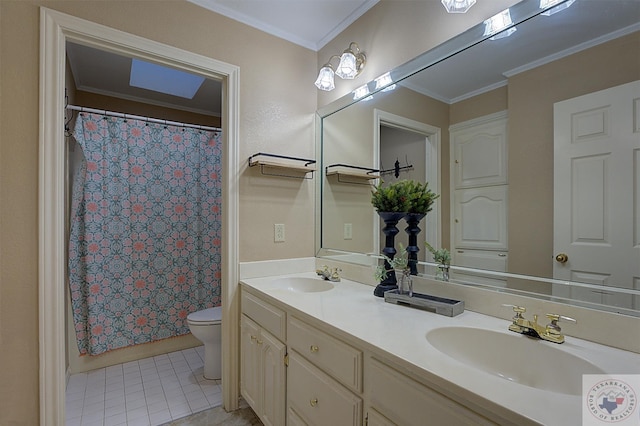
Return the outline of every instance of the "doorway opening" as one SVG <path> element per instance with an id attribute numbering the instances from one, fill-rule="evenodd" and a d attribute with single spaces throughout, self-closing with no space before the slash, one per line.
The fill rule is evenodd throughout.
<path id="1" fill-rule="evenodd" d="M 222 333 L 223 347 L 223 404 L 228 411 L 238 409 L 239 385 L 237 351 L 239 337 L 237 320 L 239 307 L 235 295 L 237 287 L 238 241 L 238 209 L 237 190 L 239 111 L 239 67 L 232 65 L 45 8 L 41 8 L 40 133 L 39 222 L 39 300 L 40 412 L 41 425 L 65 424 L 65 394 L 67 355 L 65 340 L 65 299 L 66 295 L 65 228 L 66 147 L 64 137 L 64 125 L 66 46 L 68 41 L 125 56 L 145 60 L 222 82 L 222 103 L 221 126 L 224 130 L 223 139 L 223 206 L 222 289 L 223 311 Z"/>
<path id="2" fill-rule="evenodd" d="M 437 127 L 383 111 L 374 109 L 374 160 L 388 171 L 389 175 L 385 177 L 382 169 L 382 179 L 386 182 L 391 182 L 397 179 L 408 179 L 423 182 L 429 182 L 429 188 L 437 194 L 441 194 L 441 185 L 440 172 L 441 168 L 440 153 L 441 130 Z M 423 233 L 420 241 L 426 240 L 434 247 L 441 247 L 441 210 L 439 203 L 435 203 L 432 210 L 422 222 Z M 374 213 L 374 247 L 381 249 L 381 230 L 383 225 Z M 426 260 L 424 247 L 420 247 L 421 251 L 418 254 L 418 261 Z M 399 167 L 394 167 L 397 160 Z M 396 169 L 398 169 L 398 175 L 396 179 Z"/>

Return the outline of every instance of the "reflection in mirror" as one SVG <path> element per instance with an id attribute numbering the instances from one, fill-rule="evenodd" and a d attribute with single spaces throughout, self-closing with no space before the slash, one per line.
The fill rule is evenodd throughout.
<path id="1" fill-rule="evenodd" d="M 420 240 L 452 250 L 452 265 L 476 269 L 451 274 L 459 280 L 610 306 L 621 312 L 636 314 L 640 309 L 640 29 L 640 2 L 633 0 L 579 0 L 557 14 L 534 16 L 525 14 L 540 3 L 536 0 L 525 0 L 511 9 L 517 30 L 508 37 L 472 44 L 470 34 L 480 34 L 481 28 L 474 28 L 428 53 L 390 73 L 408 75 L 392 91 L 380 92 L 346 107 L 348 99 L 337 100 L 335 110 L 322 109 L 322 164 L 345 163 L 378 169 L 392 168 L 395 161 L 411 163 L 413 170 L 402 171 L 397 179 L 425 177 L 431 184 L 428 170 L 436 171 L 438 209 L 422 220 Z M 324 175 L 321 184 L 321 247 L 326 254 L 341 252 L 345 257 L 373 264 L 376 259 L 356 255 L 380 253 L 380 223 L 371 206 L 369 185 L 341 184 Z M 437 161 L 424 154 L 410 154 L 401 141 L 405 126 L 384 122 L 387 116 L 428 127 L 437 138 Z M 458 53 L 436 64 L 428 59 L 442 55 L 445 48 Z M 481 270 L 505 272 L 501 277 L 482 274 Z M 429 253 L 421 247 L 420 259 L 431 261 Z M 421 134 L 429 153 L 429 132 Z M 382 178 L 389 183 L 397 178 L 393 173 Z M 397 240 L 406 242 L 403 226 Z M 586 285 L 554 285 L 568 281 Z M 519 280 L 518 275 L 539 278 Z M 387 147 L 396 140 L 397 150 Z"/>

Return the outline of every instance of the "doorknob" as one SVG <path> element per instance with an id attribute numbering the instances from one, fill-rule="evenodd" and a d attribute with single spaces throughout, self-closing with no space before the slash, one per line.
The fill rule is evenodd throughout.
<path id="1" fill-rule="evenodd" d="M 555 256 L 555 260 L 558 262 L 563 264 L 567 262 L 568 260 L 568 256 L 564 253 L 559 253 L 559 254 Z"/>

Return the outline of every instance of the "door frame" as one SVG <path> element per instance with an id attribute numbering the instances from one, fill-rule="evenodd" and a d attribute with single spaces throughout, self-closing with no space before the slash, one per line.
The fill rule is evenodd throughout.
<path id="1" fill-rule="evenodd" d="M 383 126 L 395 128 L 423 135 L 426 143 L 425 156 L 426 180 L 429 184 L 430 189 L 437 194 L 441 194 L 441 161 L 440 157 L 441 129 L 431 125 L 381 110 L 376 108 L 374 112 L 374 139 L 373 144 L 374 164 L 380 164 L 380 127 Z M 425 233 L 425 239 L 435 247 L 440 247 L 442 238 L 441 219 L 442 210 L 438 203 L 434 203 L 432 210 L 428 215 L 430 219 L 426 222 Z M 373 230 L 374 240 L 374 252 L 378 252 L 380 245 L 380 222 L 377 214 L 374 210 Z"/>
<path id="2" fill-rule="evenodd" d="M 222 337 L 223 342 L 222 373 L 223 402 L 226 410 L 238 409 L 239 387 L 238 347 L 239 337 L 239 304 L 237 295 L 238 277 L 238 245 L 239 115 L 239 67 L 46 8 L 41 6 L 40 13 L 39 189 L 38 225 L 39 229 L 39 274 L 38 281 L 39 303 L 39 386 L 40 426 L 65 424 L 66 353 L 65 330 L 65 279 L 66 275 L 65 236 L 65 184 L 66 180 L 64 122 L 64 97 L 66 62 L 65 43 L 71 41 L 126 56 L 144 59 L 222 81 L 223 85 L 223 102 L 222 121 L 224 150 L 223 165 L 223 187 L 222 306 L 223 310 Z"/>

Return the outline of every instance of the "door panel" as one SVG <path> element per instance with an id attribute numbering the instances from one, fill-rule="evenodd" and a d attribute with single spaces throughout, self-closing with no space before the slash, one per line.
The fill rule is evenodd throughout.
<path id="1" fill-rule="evenodd" d="M 572 280 L 605 286 L 634 288 L 640 278 L 640 116 L 638 110 L 640 95 L 640 80 L 623 85 L 560 102 L 554 104 L 554 254 L 566 253 L 569 259 L 564 263 L 554 261 L 554 278 Z M 565 286 L 555 286 L 554 294 L 631 308 L 635 301 L 633 297 L 617 295 L 604 289 L 570 289 Z"/>

